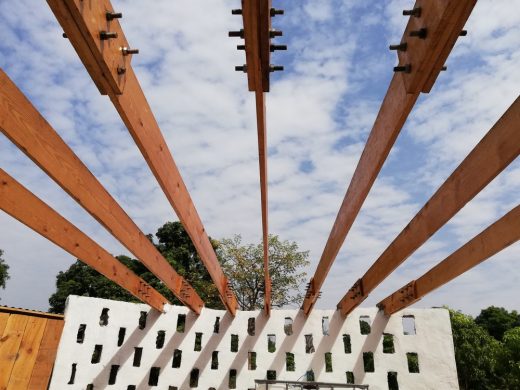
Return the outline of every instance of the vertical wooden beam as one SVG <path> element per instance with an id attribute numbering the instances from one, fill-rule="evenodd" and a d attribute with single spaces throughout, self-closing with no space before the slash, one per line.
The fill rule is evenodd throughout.
<path id="1" fill-rule="evenodd" d="M 349 313 L 362 302 L 382 281 L 457 213 L 462 208 L 514 160 L 520 153 L 520 96 L 515 101 L 491 129 L 450 176 L 427 202 L 404 229 L 362 277 L 347 293 L 338 304 L 338 308 L 344 316 Z"/>
<path id="2" fill-rule="evenodd" d="M 24 316 L 10 315 L 7 320 L 6 325 L 0 338 L 0 389 L 6 389 L 9 383 L 12 371 L 16 361 L 17 356 L 25 329 L 28 321 L 28 318 Z"/>
<path id="3" fill-rule="evenodd" d="M 380 302 L 378 306 L 386 315 L 390 315 L 413 304 L 429 293 L 449 282 L 516 242 L 520 239 L 520 204 L 454 252 L 419 278 L 410 282 Z"/>
<path id="4" fill-rule="evenodd" d="M 320 290 L 337 255 L 345 240 L 348 233 L 406 120 L 416 102 L 420 92 L 429 92 L 457 39 L 477 0 L 417 0 L 414 9 L 420 9 L 419 16 L 411 16 L 402 38 L 401 42 L 407 48 L 398 52 L 401 67 L 410 67 L 404 72 L 396 73 L 393 77 L 340 208 L 314 275 L 310 280 L 302 307 L 303 312 L 308 315 L 314 306 L 319 296 Z M 410 36 L 411 31 L 420 31 L 423 27 L 427 30 L 424 38 Z"/>
<path id="5" fill-rule="evenodd" d="M 228 281 L 221 268 L 214 250 L 200 218 L 150 107 L 130 64 L 129 58 L 124 64 L 124 72 L 117 72 L 117 77 L 111 72 L 105 72 L 116 62 L 121 69 L 120 59 L 111 52 L 109 58 L 104 52 L 104 47 L 99 35 L 105 13 L 94 10 L 95 4 L 78 0 L 46 0 L 91 76 L 102 93 L 107 93 L 144 157 L 192 241 L 203 263 L 206 267 L 219 292 L 222 302 L 233 316 L 237 308 L 236 298 L 229 286 Z M 118 33 L 115 43 L 120 42 L 110 50 L 119 50 L 119 56 L 125 57 L 122 44 L 126 44 L 126 40 L 119 41 L 125 36 L 117 19 L 102 27 L 109 31 Z M 108 0 L 102 0 L 103 7 L 108 11 L 114 9 Z M 115 81 L 120 89 L 113 87 Z M 112 57 L 114 62 L 109 62 Z"/>
<path id="6" fill-rule="evenodd" d="M 172 291 L 179 300 L 198 314 L 203 306 L 203 301 L 185 279 L 176 272 L 145 235 L 95 177 L 3 71 L 0 68 L 0 130 L 88 212 L 98 221 Z"/>
<path id="7" fill-rule="evenodd" d="M 79 259 L 125 289 L 137 298 L 159 311 L 163 311 L 163 305 L 169 301 L 142 279 L 137 276 L 124 265 L 77 228 L 15 180 L 0 168 L 0 209 Z"/>

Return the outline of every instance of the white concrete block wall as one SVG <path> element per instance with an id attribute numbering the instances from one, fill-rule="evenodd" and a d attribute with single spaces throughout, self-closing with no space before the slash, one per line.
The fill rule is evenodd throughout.
<path id="1" fill-rule="evenodd" d="M 65 325 L 59 347 L 50 390 L 119 389 L 139 389 L 190 390 L 190 374 L 193 368 L 199 368 L 198 389 L 229 389 L 229 377 L 231 368 L 237 371 L 236 390 L 255 389 L 254 379 L 266 379 L 267 370 L 275 370 L 277 379 L 304 380 L 307 370 L 313 370 L 316 381 L 346 383 L 346 371 L 353 371 L 356 384 L 368 384 L 371 390 L 388 390 L 387 372 L 396 372 L 400 390 L 441 389 L 458 389 L 452 335 L 448 312 L 443 309 L 408 309 L 387 318 L 375 308 L 358 308 L 345 319 L 334 310 L 314 310 L 307 319 L 300 310 L 273 310 L 268 321 L 261 311 L 247 312 L 239 311 L 234 319 L 224 311 L 204 309 L 199 317 L 184 307 L 167 305 L 165 314 L 158 313 L 146 305 L 83 297 L 70 296 L 65 315 Z M 416 335 L 403 335 L 402 315 L 414 315 Z M 406 352 L 418 353 L 420 373 L 408 372 Z M 393 334 L 395 354 L 383 353 L 383 333 Z M 363 352 L 373 352 L 375 371 L 364 373 Z M 371 334 L 361 335 L 359 316 L 369 316 L 372 323 Z M 157 366 L 160 372 L 157 386 L 149 386 L 150 369 Z M 286 352 L 294 353 L 295 372 L 286 372 Z M 182 351 L 181 368 L 171 368 L 175 348 Z M 308 333 L 313 335 L 314 353 L 305 353 L 305 337 Z M 256 352 L 257 370 L 248 370 L 248 351 Z M 285 317 L 293 318 L 293 333 L 290 337 L 284 334 Z M 186 314 L 185 332 L 177 332 L 178 314 Z M 96 345 L 103 345 L 99 363 L 90 363 Z M 135 346 L 143 349 L 139 368 L 133 366 Z M 344 353 L 343 334 L 350 334 L 352 353 Z M 108 385 L 112 365 L 120 365 L 114 385 Z M 139 330 L 138 323 L 141 311 L 148 312 L 146 327 Z M 268 337 L 276 334 L 276 352 L 268 352 Z M 101 327 L 99 318 L 103 308 L 108 308 L 108 324 Z M 326 352 L 332 352 L 332 372 L 326 372 L 325 357 Z M 157 333 L 165 330 L 164 347 L 156 349 Z M 255 336 L 247 335 L 248 320 L 255 317 Z M 238 352 L 231 352 L 231 337 L 235 333 L 239 338 Z M 322 317 L 329 317 L 329 335 L 322 334 Z M 80 324 L 86 325 L 83 343 L 76 342 Z M 196 333 L 202 333 L 201 351 L 194 351 Z M 212 351 L 218 351 L 218 369 L 211 369 Z M 122 346 L 117 346 L 120 327 L 127 330 Z M 220 317 L 220 333 L 214 333 L 215 317 Z M 69 385 L 73 363 L 76 368 L 74 383 Z"/>

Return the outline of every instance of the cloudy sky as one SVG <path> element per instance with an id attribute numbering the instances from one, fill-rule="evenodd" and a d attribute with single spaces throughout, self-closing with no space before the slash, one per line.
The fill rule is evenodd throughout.
<path id="1" fill-rule="evenodd" d="M 285 35 L 276 41 L 289 44 L 289 52 L 275 53 L 274 62 L 287 70 L 273 75 L 271 92 L 267 95 L 269 163 L 270 230 L 282 238 L 297 241 L 301 248 L 310 251 L 309 275 L 313 273 L 396 64 L 396 53 L 388 51 L 388 44 L 399 42 L 406 22 L 400 11 L 414 5 L 412 0 L 397 0 L 373 2 L 342 0 L 272 1 L 287 14 L 272 21 Z M 112 0 L 116 10 L 124 13 L 122 24 L 129 42 L 142 52 L 133 58 L 133 65 L 209 234 L 216 239 L 241 234 L 246 242 L 259 242 L 261 233 L 254 95 L 248 92 L 245 74 L 234 72 L 234 66 L 244 64 L 244 54 L 234 49 L 239 40 L 227 38 L 227 31 L 241 28 L 241 18 L 229 13 L 241 3 L 237 0 Z M 516 98 L 520 90 L 520 12 L 520 0 L 501 1 L 480 0 L 467 24 L 468 36 L 460 38 L 432 92 L 421 96 L 354 225 L 328 277 L 318 308 L 333 308 L 353 282 L 361 276 Z M 145 232 L 155 232 L 159 225 L 177 218 L 108 98 L 100 95 L 44 0 L 0 1 L 0 65 Z M 370 295 L 364 305 L 373 305 L 400 286 L 420 275 L 519 203 L 520 163 L 518 159 Z M 68 268 L 75 258 L 0 211 L 0 246 L 10 267 L 11 278 L 0 295 L 2 305 L 47 310 L 48 298 L 55 288 L 55 274 Z M 520 310 L 520 243 L 516 244 L 417 303 L 417 307 L 448 305 L 472 314 L 492 304 Z M 128 252 L 6 138 L 0 134 L 0 166 L 113 254 Z"/>

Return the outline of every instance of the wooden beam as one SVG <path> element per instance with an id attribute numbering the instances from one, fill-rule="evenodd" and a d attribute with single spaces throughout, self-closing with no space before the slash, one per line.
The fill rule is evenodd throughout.
<path id="1" fill-rule="evenodd" d="M 106 277 L 125 289 L 137 298 L 159 311 L 163 311 L 163 305 L 169 301 L 142 279 L 135 274 L 86 235 L 1 169 L 0 170 L 0 209 L 54 243 L 69 253 L 87 264 Z"/>
<path id="2" fill-rule="evenodd" d="M 120 206 L 23 94 L 1 69 L 0 71 L 0 130 L 88 212 L 98 221 L 168 287 L 179 300 L 195 312 L 199 314 L 204 302 L 182 276 L 178 275 L 172 267 Z"/>
<path id="3" fill-rule="evenodd" d="M 98 30 L 91 26 L 102 26 L 106 21 L 104 12 L 88 11 L 87 7 L 95 7 L 91 3 L 78 0 L 48 0 L 49 5 L 96 84 L 104 86 L 104 92 L 108 94 L 144 157 L 191 239 L 201 259 L 216 286 L 222 300 L 228 311 L 234 316 L 237 308 L 236 298 L 229 286 L 228 281 L 221 268 L 214 250 L 200 218 L 150 107 L 130 64 L 129 60 L 124 63 L 124 73 L 117 75 L 124 77 L 123 82 L 118 78 L 114 79 L 113 73 L 107 74 L 106 68 L 117 62 L 117 67 L 121 68 L 120 59 L 111 61 L 101 53 L 102 44 Z M 115 47 L 126 44 L 126 41 L 117 41 L 123 35 L 119 21 L 115 19 L 105 26 L 109 32 L 118 32 L 118 38 L 114 38 Z M 102 3 L 107 11 L 113 10 L 109 0 L 103 0 Z M 125 58 L 123 46 L 120 46 L 119 55 Z M 115 80 L 118 84 L 119 90 L 113 86 Z"/>
<path id="4" fill-rule="evenodd" d="M 431 87 L 426 87 L 427 82 L 434 82 L 472 9 L 476 0 L 427 0 L 417 2 L 416 7 L 421 8 L 421 17 L 411 16 L 401 42 L 407 44 L 407 50 L 398 52 L 401 66 L 412 64 L 410 73 L 396 73 L 391 81 L 377 117 L 369 136 L 340 208 L 314 275 L 309 282 L 302 309 L 307 316 L 311 312 L 320 294 L 320 290 L 345 239 L 406 120 L 417 100 L 421 91 L 428 93 Z M 426 26 L 428 31 L 427 36 L 423 39 L 410 36 L 410 32 Z M 441 60 L 441 66 L 437 65 Z"/>
<path id="5" fill-rule="evenodd" d="M 429 293 L 449 282 L 511 245 L 520 239 L 520 204 L 454 252 L 433 268 L 416 280 L 412 281 L 380 302 L 378 306 L 386 315 L 390 315 L 416 302 Z"/>
<path id="6" fill-rule="evenodd" d="M 520 153 L 520 96 L 515 101 L 498 121 L 436 192 L 364 275 L 347 293 L 339 303 L 338 307 L 343 315 L 348 314 L 364 300 L 382 281 L 457 213 L 462 208 L 514 160 Z"/>

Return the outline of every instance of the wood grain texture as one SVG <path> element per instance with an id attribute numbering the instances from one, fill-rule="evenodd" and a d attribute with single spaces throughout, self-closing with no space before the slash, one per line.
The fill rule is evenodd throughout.
<path id="1" fill-rule="evenodd" d="M 10 315 L 10 313 L 4 312 L 0 312 L 0 339 L 7 324 L 8 319 Z"/>
<path id="2" fill-rule="evenodd" d="M 320 290 L 341 247 L 371 188 L 417 99 L 420 94 L 407 94 L 402 78 L 398 75 L 394 75 L 380 109 L 346 193 L 331 231 L 306 295 L 302 308 L 306 316 L 311 311 L 319 295 Z"/>
<path id="3" fill-rule="evenodd" d="M 168 262 L 103 186 L 34 107 L 4 72 L 0 70 L 0 130 L 88 212 L 99 222 L 169 288 L 178 299 L 198 314 L 203 306 L 203 301 L 182 276 L 178 275 Z"/>
<path id="4" fill-rule="evenodd" d="M 96 270 L 128 291 L 133 295 L 161 312 L 167 300 L 159 293 L 86 235 L 11 177 L 0 168 L 0 209 L 46 238 Z"/>
<path id="5" fill-rule="evenodd" d="M 398 290 L 380 302 L 377 307 L 384 310 L 386 315 L 390 315 L 418 301 L 431 292 L 456 278 L 516 242 L 520 239 L 520 204 L 480 233 L 438 264 L 416 280 L 411 282 L 415 284 L 415 290 L 410 299 L 402 299 L 404 287 Z"/>
<path id="6" fill-rule="evenodd" d="M 36 360 L 45 329 L 48 319 L 37 317 L 29 317 L 25 329 L 21 342 L 16 361 L 13 367 L 7 389 L 10 390 L 17 390 L 26 389 L 29 384 Z"/>
<path id="7" fill-rule="evenodd" d="M 27 316 L 10 315 L 7 321 L 7 323 L 1 336 L 0 337 L 0 390 L 6 390 L 10 380 L 12 370 L 18 357 L 18 353 L 28 320 Z"/>
<path id="8" fill-rule="evenodd" d="M 404 229 L 369 269 L 361 279 L 363 295 L 358 296 L 350 289 L 337 306 L 345 316 L 356 307 L 394 270 L 412 254 L 501 172 L 520 154 L 520 98 L 517 98 L 505 113 L 429 200 Z"/>
<path id="9" fill-rule="evenodd" d="M 27 390 L 37 390 L 46 389 L 49 383 L 56 356 L 59 343 L 64 325 L 64 321 L 48 319 L 46 325 L 45 330 L 39 349 L 35 364 L 31 374 L 31 378 Z"/>

